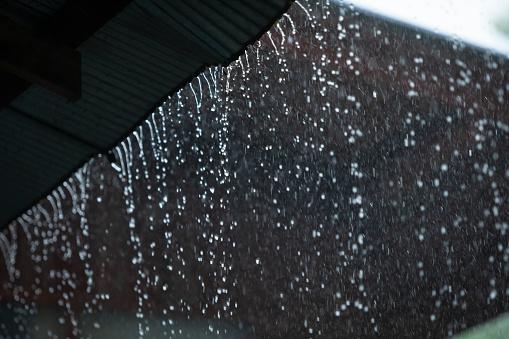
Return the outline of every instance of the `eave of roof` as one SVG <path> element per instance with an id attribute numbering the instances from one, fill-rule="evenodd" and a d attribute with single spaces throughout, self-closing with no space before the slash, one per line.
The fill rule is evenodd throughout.
<path id="1" fill-rule="evenodd" d="M 76 49 L 82 54 L 82 99 L 77 102 L 67 102 L 54 93 L 14 78 L 11 87 L 26 89 L 0 111 L 0 207 L 0 225 L 4 225 L 45 196 L 94 155 L 107 152 L 133 131 L 160 104 L 210 65 L 227 64 L 243 53 L 247 46 L 257 40 L 288 8 L 292 1 L 283 0 L 238 1 L 212 0 L 176 1 L 152 0 L 135 0 L 126 5 L 122 11 L 89 37 L 81 36 L 85 43 L 77 44 L 78 39 L 67 31 L 57 34 L 58 25 L 42 23 L 52 17 L 59 19 L 52 21 L 68 22 L 63 1 L 53 8 L 44 7 L 42 2 L 25 2 L 14 10 L 6 5 L 0 7 L 0 12 L 26 25 L 37 12 L 42 31 Z M 41 12 L 41 6 L 48 10 Z"/>

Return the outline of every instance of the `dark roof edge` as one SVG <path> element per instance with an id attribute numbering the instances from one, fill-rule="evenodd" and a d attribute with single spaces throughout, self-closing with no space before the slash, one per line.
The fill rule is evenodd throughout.
<path id="1" fill-rule="evenodd" d="M 108 153 L 115 147 L 134 132 L 138 126 L 142 124 L 149 116 L 171 96 L 183 88 L 208 67 L 212 66 L 216 66 L 220 64 L 227 65 L 234 61 L 247 50 L 248 47 L 257 41 L 279 20 L 282 15 L 286 13 L 295 0 L 288 0 L 285 6 L 270 20 L 268 24 L 264 27 L 236 53 L 234 53 L 231 57 L 220 62 L 215 65 L 204 65 L 198 69 L 172 89 L 167 95 L 165 95 L 154 104 L 127 132 L 122 135 L 105 149 L 98 153 L 85 157 L 80 163 L 67 173 L 65 175 L 63 179 L 54 184 L 43 194 L 29 203 L 26 207 L 15 212 L 6 224 L 0 226 L 0 231 L 7 231 L 9 225 L 26 211 L 37 204 L 65 182 L 69 178 L 89 161 L 93 158 L 101 154 L 109 158 Z"/>
<path id="2" fill-rule="evenodd" d="M 188 77 L 181 82 L 176 86 L 167 94 L 157 101 L 147 112 L 143 117 L 136 122 L 134 126 L 129 129 L 126 133 L 122 134 L 120 138 L 116 140 L 105 149 L 102 153 L 106 154 L 112 149 L 134 132 L 136 128 L 140 125 L 159 107 L 166 102 L 168 98 L 183 88 L 206 69 L 211 66 L 216 66 L 220 64 L 224 65 L 228 65 L 234 61 L 247 50 L 248 47 L 260 39 L 280 18 L 284 14 L 288 11 L 289 7 L 293 4 L 294 0 L 288 0 L 286 4 L 277 15 L 272 18 L 269 22 L 269 24 L 262 28 L 261 31 L 245 44 L 243 46 L 240 50 L 229 58 L 215 64 L 209 65 L 203 65 Z"/>

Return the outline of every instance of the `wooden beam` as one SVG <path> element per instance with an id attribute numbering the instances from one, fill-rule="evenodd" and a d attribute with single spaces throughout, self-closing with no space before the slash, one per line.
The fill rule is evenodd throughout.
<path id="1" fill-rule="evenodd" d="M 0 69 L 45 88 L 71 101 L 75 101 L 81 97 L 81 56 L 79 52 L 42 35 L 12 21 L 8 17 L 0 16 Z"/>
<path id="2" fill-rule="evenodd" d="M 37 32 L 55 41 L 73 49 L 77 48 L 87 39 L 125 8 L 132 0 L 111 0 L 107 1 L 99 0 L 69 0 L 62 8 L 45 23 L 37 27 Z M 0 109 L 6 106 L 30 86 L 31 82 L 21 78 L 0 70 Z"/>

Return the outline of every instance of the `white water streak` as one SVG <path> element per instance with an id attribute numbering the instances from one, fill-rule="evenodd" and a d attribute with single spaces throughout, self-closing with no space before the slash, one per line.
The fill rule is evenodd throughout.
<path id="1" fill-rule="evenodd" d="M 155 114 L 151 114 L 153 115 L 151 116 L 155 132 L 157 139 L 157 146 L 158 144 L 160 149 L 162 146 L 162 144 L 159 132 L 155 118 Z M 161 156 L 159 149 L 158 152 L 158 157 Z"/>
<path id="2" fill-rule="evenodd" d="M 199 113 L 201 105 L 201 103 L 199 103 L 197 95 L 191 83 L 189 83 L 189 87 L 190 87 L 195 99 L 196 105 L 197 113 Z"/>
<path id="3" fill-rule="evenodd" d="M 285 12 L 284 17 L 288 19 L 291 25 L 292 29 L 292 34 L 295 35 L 296 33 L 296 29 L 293 21 L 291 17 L 291 16 L 286 13 Z"/>
<path id="4" fill-rule="evenodd" d="M 57 206 L 52 196 L 48 194 L 47 199 L 50 203 L 52 207 L 53 211 L 53 222 L 56 222 L 58 219 L 58 215 Z"/>
<path id="5" fill-rule="evenodd" d="M 133 134 L 135 137 L 137 141 L 139 150 L 139 156 L 142 157 L 143 155 L 143 145 L 142 140 L 140 136 L 140 135 L 142 132 L 142 126 L 141 124 L 139 128 L 140 132 L 136 131 L 133 132 Z"/>
<path id="6" fill-rule="evenodd" d="M 131 168 L 132 167 L 134 158 L 132 144 L 131 137 L 128 137 L 127 139 L 128 147 L 128 153 L 126 154 L 127 156 L 129 168 Z"/>
<path id="7" fill-rule="evenodd" d="M 308 19 L 311 20 L 312 18 L 312 17 L 307 9 L 301 4 L 300 3 L 299 1 L 295 1 L 295 3 L 303 9 L 307 15 Z"/>
<path id="8" fill-rule="evenodd" d="M 226 68 L 227 72 L 226 87 L 226 93 L 228 94 L 230 90 L 230 82 L 231 70 L 231 66 L 229 66 Z"/>
<path id="9" fill-rule="evenodd" d="M 10 249 L 10 245 L 9 241 L 3 232 L 0 232 L 0 249 L 3 255 L 5 261 L 6 267 L 9 272 L 11 271 L 11 266 Z"/>
<path id="10" fill-rule="evenodd" d="M 269 32 L 267 32 L 267 36 L 268 36 L 274 48 L 274 50 L 277 56 L 278 55 L 279 57 L 279 52 L 277 47 L 275 43 L 272 38 L 272 34 Z"/>
<path id="11" fill-rule="evenodd" d="M 29 227 L 22 218 L 18 218 L 17 221 L 21 226 L 25 234 L 28 241 L 29 242 L 31 242 L 32 238 L 32 236 L 30 232 Z"/>
<path id="12" fill-rule="evenodd" d="M 36 206 L 37 210 L 41 212 L 44 216 L 49 224 L 50 222 L 51 224 L 52 220 L 49 214 L 41 205 L 42 204 L 37 204 Z"/>
<path id="13" fill-rule="evenodd" d="M 65 192 L 64 191 L 60 185 L 57 189 L 62 199 L 65 200 L 66 198 Z"/>
<path id="14" fill-rule="evenodd" d="M 9 271 L 11 279 L 13 279 L 14 274 L 15 270 L 15 266 L 17 253 L 18 244 L 17 246 L 17 228 L 15 224 L 11 224 L 9 228 L 11 236 L 10 257 L 10 266 L 11 270 Z"/>
<path id="15" fill-rule="evenodd" d="M 118 146 L 116 146 L 114 150 L 116 151 L 118 159 L 119 159 L 120 163 L 120 168 L 122 176 L 122 177 L 126 177 L 126 172 L 124 163 L 123 159 L 123 155 L 120 147 Z"/>
<path id="16" fill-rule="evenodd" d="M 209 72 L 211 76 L 211 78 L 214 84 L 214 97 L 218 96 L 217 95 L 218 88 L 217 84 L 217 80 L 216 75 L 217 67 L 214 68 L 214 73 L 212 72 L 212 68 L 213 67 L 209 68 Z"/>
<path id="17" fill-rule="evenodd" d="M 57 205 L 58 213 L 58 218 L 61 220 L 63 220 L 63 213 L 61 199 L 59 192 L 60 191 L 54 190 L 52 193 L 52 194 L 54 197 Z"/>
<path id="18" fill-rule="evenodd" d="M 76 210 L 77 202 L 76 198 L 77 194 L 76 189 L 74 183 L 74 181 L 72 178 L 68 179 L 70 180 L 63 183 L 64 186 L 68 191 L 71 197 L 72 205 L 73 206 L 72 209 L 73 213 Z"/>
<path id="19" fill-rule="evenodd" d="M 132 146 L 130 138 L 127 138 L 127 143 L 129 147 L 129 150 L 127 147 L 125 142 L 121 143 L 125 152 L 126 160 L 126 166 L 128 185 L 127 189 L 129 194 L 129 206 L 128 213 L 131 214 L 134 209 L 133 186 L 132 174 L 131 169 L 133 164 L 132 151 Z"/>
<path id="20" fill-rule="evenodd" d="M 197 77 L 197 79 L 199 84 L 200 94 L 200 107 L 201 107 L 203 100 L 203 90 L 201 81 L 200 77 Z"/>
<path id="21" fill-rule="evenodd" d="M 239 63 L 242 70 L 242 73 L 245 74 L 245 70 L 244 65 L 242 62 L 242 59 L 240 58 L 239 57 L 236 61 L 237 66 Z"/>
<path id="22" fill-rule="evenodd" d="M 249 71 L 250 66 L 249 64 L 249 60 L 247 50 L 246 48 L 244 55 L 245 55 L 246 62 L 246 66 Z"/>
<path id="23" fill-rule="evenodd" d="M 279 23 L 276 26 L 276 27 L 281 34 L 282 36 L 281 49 L 284 49 L 284 45 L 286 41 L 286 36 L 284 32 L 280 26 Z"/>
<path id="24" fill-rule="evenodd" d="M 209 81 L 205 73 L 205 72 L 201 74 L 207 83 L 209 90 L 210 98 L 213 98 L 213 95 L 211 86 Z"/>
<path id="25" fill-rule="evenodd" d="M 155 143 L 155 138 L 153 130 L 153 127 L 149 119 L 148 119 L 144 122 L 146 122 L 148 126 L 150 131 L 151 141 L 152 152 L 157 161 L 158 159 L 159 161 L 159 156 L 155 148 L 156 142 Z"/>

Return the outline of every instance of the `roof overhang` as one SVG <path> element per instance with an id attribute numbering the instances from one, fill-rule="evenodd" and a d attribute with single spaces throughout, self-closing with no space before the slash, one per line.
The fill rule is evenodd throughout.
<path id="1" fill-rule="evenodd" d="M 0 14 L 7 18 L 0 22 L 2 26 L 10 25 L 9 33 L 0 34 L 0 44 L 6 44 L 5 40 L 16 41 L 12 55 L 0 54 L 0 188 L 0 225 L 4 225 L 48 194 L 59 184 L 94 155 L 107 152 L 132 131 L 170 95 L 182 87 L 208 66 L 228 63 L 244 52 L 248 45 L 256 41 L 288 8 L 292 1 L 285 0 L 237 1 L 205 0 L 109 0 L 63 0 L 49 3 L 24 1 L 0 4 Z"/>

